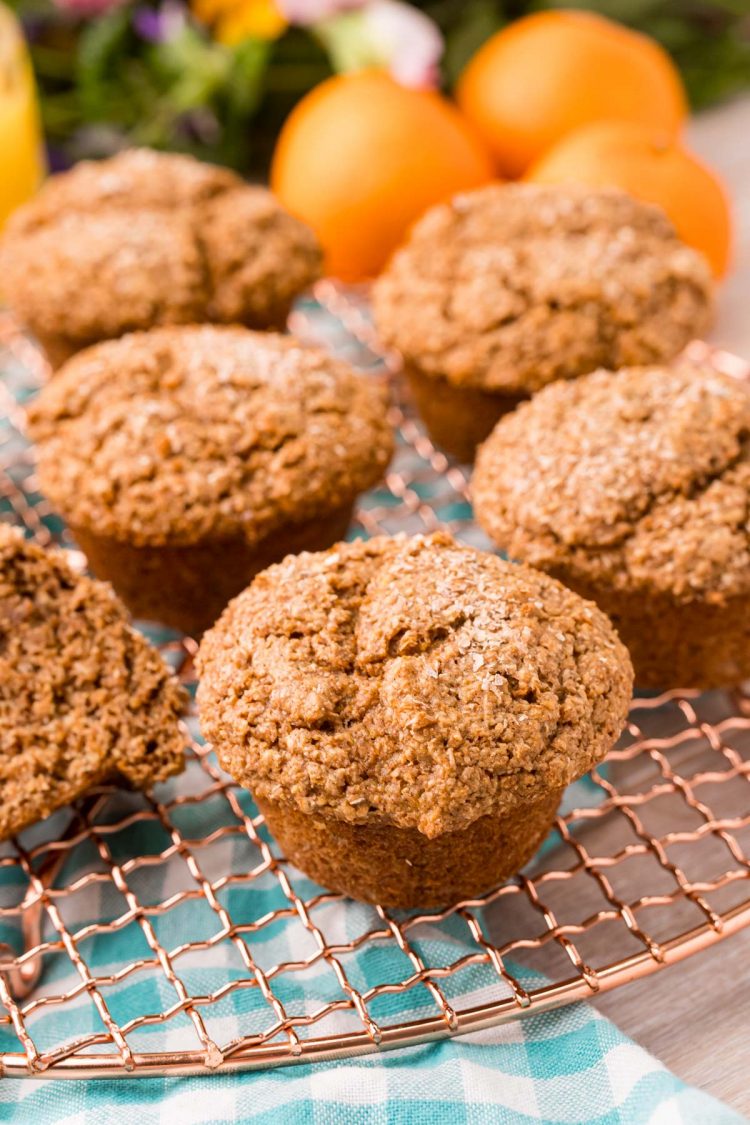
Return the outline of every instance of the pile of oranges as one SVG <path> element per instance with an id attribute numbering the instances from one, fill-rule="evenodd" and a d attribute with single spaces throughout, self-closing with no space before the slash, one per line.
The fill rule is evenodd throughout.
<path id="1" fill-rule="evenodd" d="M 704 252 L 718 277 L 727 270 L 732 228 L 726 195 L 719 178 L 684 147 L 680 135 L 689 111 L 680 77 L 668 55 L 650 39 L 596 14 L 561 10 L 540 12 L 517 21 L 490 38 L 470 61 L 458 83 L 455 104 L 436 93 L 400 87 L 382 71 L 342 74 L 321 84 L 297 105 L 281 132 L 272 167 L 272 186 L 284 204 L 315 229 L 326 252 L 328 272 L 349 281 L 361 281 L 378 273 L 413 221 L 430 205 L 495 179 L 519 178 L 548 183 L 577 181 L 595 186 L 614 185 L 665 208 L 682 239 Z"/>

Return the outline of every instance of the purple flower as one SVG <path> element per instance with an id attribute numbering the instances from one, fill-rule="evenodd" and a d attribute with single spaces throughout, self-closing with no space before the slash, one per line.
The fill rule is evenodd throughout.
<path id="1" fill-rule="evenodd" d="M 135 10 L 132 21 L 134 28 L 140 37 L 147 42 L 154 43 L 161 43 L 176 37 L 185 25 L 185 14 L 181 5 L 173 0 L 168 0 L 160 8 L 140 7 Z"/>
<path id="2" fill-rule="evenodd" d="M 157 10 L 150 8 L 137 8 L 133 14 L 132 22 L 134 28 L 140 37 L 148 42 L 157 43 L 161 41 L 163 37 L 161 15 Z"/>
<path id="3" fill-rule="evenodd" d="M 35 13 L 22 13 L 16 12 L 16 15 L 20 17 L 21 24 L 25 39 L 31 43 L 35 43 L 43 34 L 49 21 L 42 15 Z"/>
<path id="4" fill-rule="evenodd" d="M 47 167 L 51 173 L 55 173 L 66 170 L 70 167 L 71 161 L 69 157 L 61 147 L 47 143 L 46 147 Z"/>

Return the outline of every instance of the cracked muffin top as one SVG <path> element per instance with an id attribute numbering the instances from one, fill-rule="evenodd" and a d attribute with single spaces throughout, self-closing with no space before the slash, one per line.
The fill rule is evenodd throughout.
<path id="1" fill-rule="evenodd" d="M 41 488 L 71 523 L 137 545 L 177 545 L 241 534 L 252 544 L 280 527 L 334 511 L 378 480 L 391 457 L 393 442 L 387 419 L 384 387 L 318 348 L 304 346 L 291 337 L 220 326 L 185 326 L 151 330 L 102 343 L 75 355 L 43 389 L 28 412 L 30 434 L 36 443 Z"/>
<path id="2" fill-rule="evenodd" d="M 201 163 L 190 157 L 135 149 L 101 162 L 85 162 L 49 180 L 35 198 L 15 212 L 5 228 L 0 246 L 0 266 L 6 298 L 24 321 L 41 336 L 62 337 L 78 347 L 130 331 L 160 324 L 210 321 L 243 323 L 256 328 L 283 327 L 291 300 L 320 274 L 320 249 L 310 229 L 287 213 L 267 189 L 247 185 L 229 170 Z"/>
<path id="3" fill-rule="evenodd" d="M 478 520 L 493 539 L 511 555 L 553 573 L 566 574 L 583 583 L 604 581 L 618 589 L 662 594 L 682 600 L 705 598 L 715 602 L 750 591 L 750 386 L 709 368 L 683 363 L 672 368 L 651 367 L 596 372 L 574 382 L 552 385 L 499 423 L 479 452 L 471 488 Z"/>
<path id="4" fill-rule="evenodd" d="M 178 722 L 187 697 L 157 651 L 129 624 L 126 612 L 107 584 L 74 574 L 61 551 L 49 551 L 24 540 L 20 532 L 0 524 L 0 839 L 4 839 L 75 799 L 92 786 L 119 779 L 142 788 L 182 770 L 184 739 Z"/>
<path id="5" fill-rule="evenodd" d="M 484 814 L 506 811 L 568 784 L 607 754 L 625 722 L 632 684 L 630 659 L 605 615 L 550 577 L 454 542 L 446 533 L 427 536 L 381 538 L 338 545 L 327 552 L 291 556 L 260 574 L 204 637 L 198 659 L 200 678 L 198 695 L 203 733 L 213 742 L 224 769 L 259 797 L 354 823 L 379 822 L 418 830 L 428 837 L 463 828 Z"/>
<path id="6" fill-rule="evenodd" d="M 453 385 L 466 385 L 515 394 L 528 394 L 555 380 L 573 378 L 602 366 L 615 367 L 669 360 L 711 324 L 713 289 L 709 266 L 701 255 L 681 242 L 663 211 L 615 189 L 510 184 L 492 185 L 431 209 L 415 226 L 405 246 L 396 253 L 374 288 L 374 315 L 382 338 L 424 374 L 444 377 Z"/>

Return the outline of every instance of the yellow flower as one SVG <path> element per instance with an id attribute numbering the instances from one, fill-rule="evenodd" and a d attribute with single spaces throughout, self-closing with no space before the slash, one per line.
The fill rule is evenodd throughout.
<path id="1" fill-rule="evenodd" d="M 286 30 L 287 22 L 279 10 L 274 0 L 192 0 L 192 11 L 198 20 L 212 27 L 215 38 L 222 44 L 230 46 L 249 38 L 271 40 L 279 37 Z"/>

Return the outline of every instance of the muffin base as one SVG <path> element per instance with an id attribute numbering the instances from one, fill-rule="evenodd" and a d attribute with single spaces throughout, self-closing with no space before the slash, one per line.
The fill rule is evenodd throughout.
<path id="1" fill-rule="evenodd" d="M 413 365 L 406 365 L 404 371 L 418 411 L 434 444 L 463 462 L 473 462 L 478 445 L 487 438 L 500 418 L 514 409 L 529 396 L 487 391 L 473 386 L 455 386 L 442 376 L 427 375 Z"/>
<path id="2" fill-rule="evenodd" d="M 88 345 L 83 342 L 75 342 L 61 335 L 35 333 L 34 338 L 41 348 L 50 368 L 54 372 L 76 353 Z"/>
<path id="3" fill-rule="evenodd" d="M 631 655 L 637 687 L 652 689 L 696 688 L 707 689 L 731 686 L 750 677 L 750 597 L 734 597 L 719 606 L 700 601 L 681 604 L 663 595 L 630 594 L 581 583 L 557 567 L 552 574 L 586 599 L 594 601 L 608 615 Z"/>
<path id="4" fill-rule="evenodd" d="M 186 546 L 138 546 L 73 525 L 71 530 L 96 576 L 109 581 L 135 618 L 155 621 L 197 637 L 214 623 L 230 600 L 246 587 L 257 573 L 289 554 L 326 549 L 344 537 L 351 519 L 352 502 L 324 516 L 280 529 L 251 546 L 239 535 Z"/>
<path id="5" fill-rule="evenodd" d="M 232 324 L 241 323 L 247 328 L 257 331 L 264 331 L 284 333 L 287 329 L 289 316 L 296 298 L 290 298 L 282 302 L 277 303 L 273 307 L 266 310 L 265 314 L 261 317 L 248 316 L 239 320 L 223 320 L 219 323 L 228 323 Z"/>
<path id="6" fill-rule="evenodd" d="M 361 901 L 402 908 L 444 907 L 474 897 L 509 878 L 532 857 L 552 826 L 562 793 L 556 789 L 537 802 L 525 804 L 504 817 L 482 816 L 466 828 L 429 839 L 415 829 L 405 829 L 386 824 L 358 825 L 321 815 L 304 813 L 295 807 L 259 798 L 255 801 L 288 859 L 318 884 Z"/>

